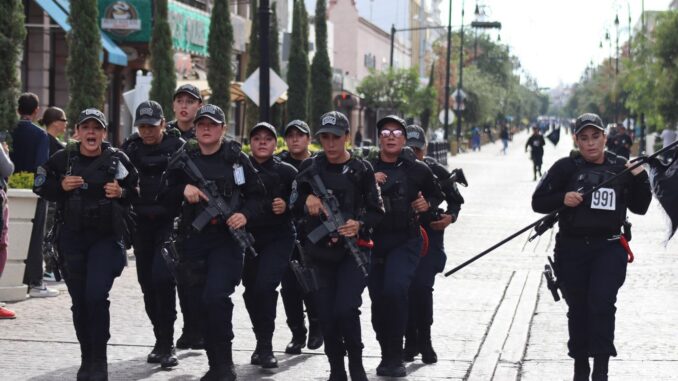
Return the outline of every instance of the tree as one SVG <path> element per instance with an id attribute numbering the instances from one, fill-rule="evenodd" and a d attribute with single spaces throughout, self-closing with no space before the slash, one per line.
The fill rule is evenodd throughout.
<path id="1" fill-rule="evenodd" d="M 311 87 L 312 91 L 311 104 L 311 119 L 309 124 L 315 127 L 319 127 L 321 114 L 333 110 L 332 99 L 332 72 L 327 47 L 326 0 L 317 0 L 314 20 L 316 40 L 316 50 L 311 67 Z"/>
<path id="2" fill-rule="evenodd" d="M 295 0 L 293 6 L 292 32 L 287 82 L 289 84 L 288 95 L 288 114 L 290 120 L 298 119 L 307 121 L 308 115 L 309 69 L 308 54 L 307 48 L 308 46 L 308 41 L 304 39 L 304 30 L 302 9 L 306 7 L 301 0 Z"/>
<path id="3" fill-rule="evenodd" d="M 247 51 L 248 61 L 246 71 L 246 76 L 248 79 L 250 75 L 259 68 L 260 57 L 259 52 L 259 33 L 258 0 L 252 0 L 250 4 L 251 8 L 251 14 L 255 16 L 252 19 L 252 24 L 249 42 L 247 46 Z M 246 124 L 244 128 L 246 132 L 259 121 L 259 110 L 255 103 L 246 97 Z"/>
<path id="4" fill-rule="evenodd" d="M 23 46 L 26 34 L 26 30 L 24 26 L 24 9 L 22 0 L 10 0 L 2 3 L 0 7 L 0 126 L 0 131 L 7 131 L 15 126 L 17 121 L 16 108 L 16 104 L 20 86 L 20 82 L 17 71 L 17 66 Z"/>
<path id="5" fill-rule="evenodd" d="M 66 70 L 69 83 L 70 99 L 67 109 L 68 120 L 76 120 L 82 110 L 92 107 L 103 108 L 106 86 L 106 77 L 101 67 L 100 56 L 102 49 L 101 37 L 98 25 L 98 9 L 96 0 L 71 0 L 68 22 L 72 27 L 67 37 L 69 51 Z"/>
<path id="6" fill-rule="evenodd" d="M 280 62 L 279 39 L 279 32 L 277 20 L 276 6 L 276 2 L 272 2 L 271 7 L 272 12 L 270 19 L 269 47 L 270 67 L 276 74 L 280 75 Z M 271 113 L 271 124 L 280 128 L 283 122 L 283 112 L 282 105 L 276 103 L 272 106 Z"/>
<path id="7" fill-rule="evenodd" d="M 211 18 L 208 45 L 208 50 L 209 56 L 207 64 L 208 72 L 207 80 L 212 91 L 210 99 L 210 103 L 217 105 L 225 112 L 227 121 L 228 119 L 231 104 L 230 95 L 230 86 L 233 75 L 231 66 L 233 38 L 233 31 L 230 19 L 230 13 L 228 4 L 228 0 L 214 0 Z"/>
<path id="8" fill-rule="evenodd" d="M 161 105 L 168 120 L 173 118 L 172 100 L 173 93 L 176 87 L 176 77 L 172 52 L 172 37 L 170 27 L 168 21 L 168 4 L 167 0 L 155 0 L 155 15 L 151 40 L 150 42 L 151 64 L 151 70 L 153 74 L 150 93 L 150 98 L 156 101 Z"/>

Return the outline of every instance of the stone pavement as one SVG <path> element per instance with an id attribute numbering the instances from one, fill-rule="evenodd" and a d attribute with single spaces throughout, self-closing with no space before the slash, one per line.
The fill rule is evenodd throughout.
<path id="1" fill-rule="evenodd" d="M 440 275 L 436 281 L 434 343 L 440 359 L 436 365 L 425 365 L 418 360 L 408 365 L 408 380 L 566 380 L 571 378 L 571 361 L 566 355 L 566 305 L 562 302 L 554 303 L 541 277 L 543 265 L 553 246 L 553 232 L 549 231 L 529 244 L 526 233 L 449 278 Z M 630 265 L 626 282 L 619 295 L 617 318 L 617 345 L 619 356 L 611 362 L 610 380 L 678 380 L 678 305 L 678 281 L 672 276 L 678 273 L 678 244 L 673 240 L 666 248 L 661 243 L 665 228 L 661 213 L 654 201 L 647 216 L 633 216 L 634 238 L 631 243 L 637 261 Z M 466 201 L 458 222 L 446 231 L 447 269 L 452 268 L 538 218 L 530 209 L 530 196 L 534 188 L 529 157 L 523 150 L 527 135 L 521 132 L 514 139 L 506 156 L 500 154 L 500 142 L 484 146 L 482 151 L 463 154 L 450 159 L 450 167 L 463 167 L 471 186 L 462 190 Z M 64 284 L 57 284 L 62 294 L 56 298 L 27 300 L 7 306 L 17 312 L 18 319 L 0 322 L 0 380 L 56 380 L 73 379 L 79 364 L 79 349 L 70 318 L 70 302 Z M 151 326 L 144 312 L 132 256 L 130 266 L 116 282 L 111 293 L 111 339 L 109 345 L 109 372 L 112 380 L 198 380 L 208 368 L 203 351 L 179 351 L 180 365 L 169 372 L 144 362 L 153 344 Z M 280 302 L 274 344 L 281 368 L 268 371 L 249 365 L 249 357 L 254 347 L 254 338 L 242 299 L 242 288 L 238 288 L 234 297 L 234 354 L 239 380 L 327 380 L 329 369 L 322 351 L 307 351 L 297 356 L 284 355 L 283 350 L 290 337 Z M 365 364 L 370 380 L 378 380 L 375 371 L 380 352 L 370 322 L 369 295 L 365 292 L 361 318 L 365 345 Z M 569 151 L 569 136 L 565 134 L 557 148 L 547 144 L 544 169 Z M 174 325 L 180 330 L 181 320 Z"/>

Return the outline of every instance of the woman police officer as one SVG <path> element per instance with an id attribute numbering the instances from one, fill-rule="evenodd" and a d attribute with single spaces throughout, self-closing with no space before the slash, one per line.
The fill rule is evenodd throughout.
<path id="1" fill-rule="evenodd" d="M 137 196 L 138 174 L 126 155 L 103 141 L 106 134 L 106 118 L 101 111 L 91 108 L 81 112 L 78 119 L 77 130 L 80 142 L 69 143 L 66 148 L 55 153 L 38 171 L 35 179 L 34 192 L 46 199 L 57 203 L 58 249 L 64 268 L 64 276 L 72 302 L 73 321 L 81 350 L 82 363 L 77 374 L 77 380 L 107 380 L 107 342 L 110 337 L 109 329 L 110 321 L 108 296 L 115 278 L 120 275 L 126 262 L 124 241 L 129 239 L 126 229 L 130 200 Z"/>
<path id="2" fill-rule="evenodd" d="M 607 380 L 609 357 L 617 354 L 614 344 L 615 305 L 617 293 L 625 280 L 627 261 L 627 254 L 621 243 L 620 231 L 625 219 L 627 209 L 634 213 L 645 214 L 651 201 L 651 193 L 647 175 L 641 166 L 585 197 L 581 195 L 630 166 L 625 159 L 605 151 L 606 138 L 602 120 L 597 115 L 588 113 L 578 117 L 575 124 L 575 142 L 578 148 L 570 157 L 562 158 L 551 167 L 539 183 L 532 197 L 532 210 L 541 213 L 549 213 L 567 206 L 559 215 L 559 232 L 556 237 L 555 254 L 555 271 L 564 297 L 568 305 L 569 356 L 574 358 L 574 381 L 588 380 L 590 371 L 589 357 L 594 357 L 593 381 Z"/>

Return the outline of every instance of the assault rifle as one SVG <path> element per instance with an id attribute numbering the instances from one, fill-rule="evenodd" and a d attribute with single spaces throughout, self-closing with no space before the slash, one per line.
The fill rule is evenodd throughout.
<path id="1" fill-rule="evenodd" d="M 555 302 L 557 302 L 560 300 L 560 296 L 558 292 L 558 284 L 556 278 L 555 280 L 554 271 L 555 267 L 554 263 L 550 257 L 547 258 L 549 263 L 544 266 L 544 270 L 543 272 L 545 279 L 547 283 L 547 287 L 550 291 L 553 297 Z"/>
<path id="2" fill-rule="evenodd" d="M 320 176 L 316 173 L 311 173 L 309 184 L 317 197 L 319 197 L 327 214 L 323 219 L 321 212 L 322 224 L 309 233 L 307 237 L 311 242 L 315 244 L 328 235 L 332 238 L 342 239 L 345 248 L 349 250 L 348 251 L 365 277 L 368 275 L 368 259 L 365 253 L 362 252 L 355 237 L 347 237 L 338 235 L 338 229 L 346 223 L 339 206 L 339 202 L 336 197 L 331 191 L 326 188 Z"/>
<path id="3" fill-rule="evenodd" d="M 215 218 L 222 218 L 225 222 L 234 212 L 220 194 L 217 186 L 215 182 L 205 179 L 199 169 L 184 150 L 173 157 L 167 168 L 181 168 L 192 181 L 196 182 L 199 189 L 208 196 L 207 206 L 203 211 L 192 223 L 193 228 L 200 231 Z M 229 226 L 228 228 L 229 232 L 240 248 L 254 257 L 258 255 L 253 247 L 254 239 L 252 235 L 243 228 L 236 229 Z"/>

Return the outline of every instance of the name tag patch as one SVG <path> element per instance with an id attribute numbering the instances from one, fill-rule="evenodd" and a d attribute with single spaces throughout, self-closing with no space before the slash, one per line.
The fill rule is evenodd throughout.
<path id="1" fill-rule="evenodd" d="M 233 169 L 234 180 L 237 186 L 238 185 L 239 186 L 245 184 L 245 178 L 244 171 L 242 166 L 237 164 L 234 164 Z"/>
<path id="2" fill-rule="evenodd" d="M 616 208 L 616 194 L 614 189 L 608 188 L 601 188 L 593 193 L 591 199 L 591 209 L 614 211 Z"/>

